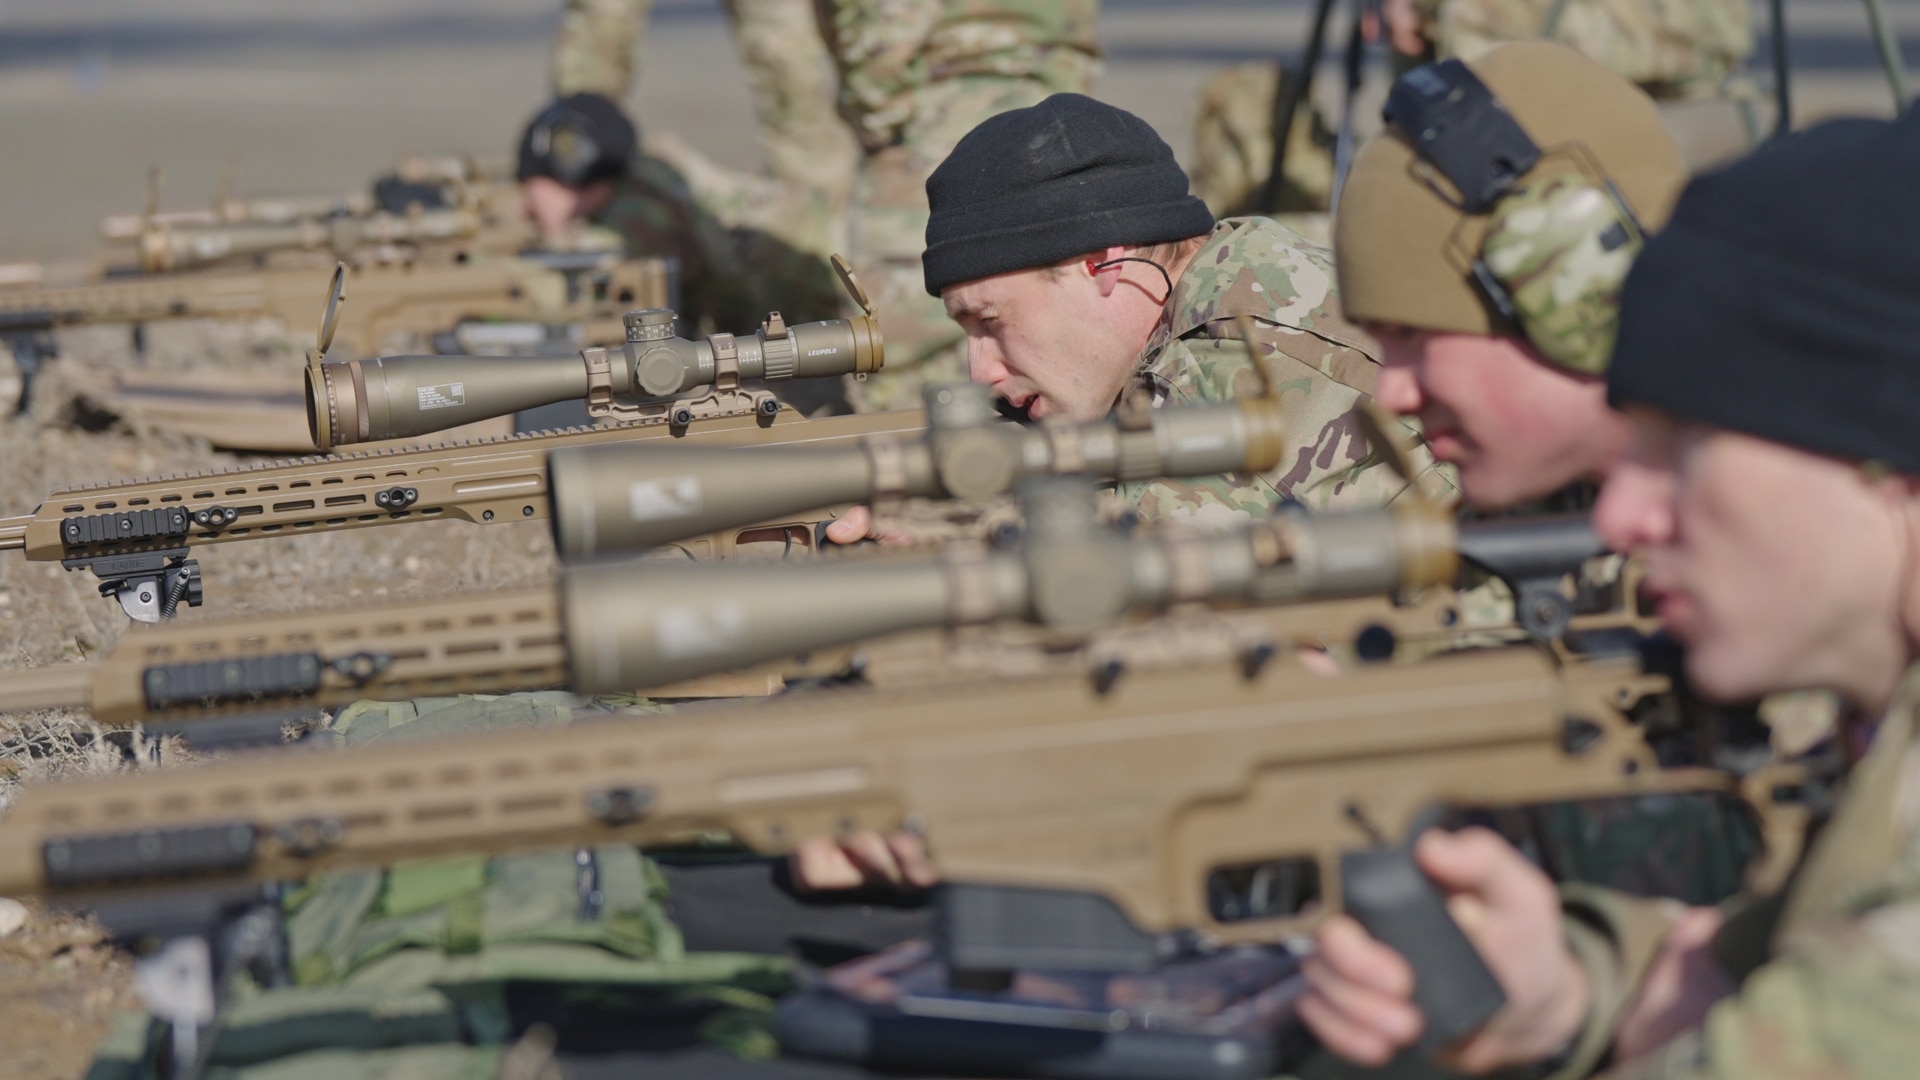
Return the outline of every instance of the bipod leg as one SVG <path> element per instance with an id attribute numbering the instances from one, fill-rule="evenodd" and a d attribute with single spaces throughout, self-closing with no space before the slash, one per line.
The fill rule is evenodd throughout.
<path id="1" fill-rule="evenodd" d="M 14 360 L 20 376 L 21 390 L 12 415 L 17 417 L 26 415 L 30 410 L 34 383 L 47 361 L 58 356 L 58 345 L 48 333 L 33 332 L 6 336 L 5 343 Z"/>
<path id="2" fill-rule="evenodd" d="M 291 985 L 289 953 L 281 911 L 281 888 L 276 885 L 235 895 L 192 891 L 144 893 L 96 907 L 102 922 L 135 948 L 135 988 L 148 1011 L 168 1028 L 165 1071 L 166 1080 L 196 1080 L 204 1073 L 212 1048 L 220 1013 L 233 979 L 244 972 L 263 988 Z"/>
<path id="3" fill-rule="evenodd" d="M 1771 55 L 1773 68 L 1774 94 L 1777 113 L 1775 126 L 1772 137 L 1777 138 L 1789 132 L 1792 125 L 1791 109 L 1790 70 L 1784 0 L 1768 0 L 1771 29 Z"/>
<path id="4" fill-rule="evenodd" d="M 1312 82 L 1323 53 L 1325 32 L 1335 0 L 1317 0 L 1308 40 L 1297 69 L 1291 75 L 1282 66 L 1277 84 L 1272 131 L 1273 147 L 1270 159 L 1270 170 L 1262 196 L 1261 208 L 1268 213 L 1278 212 L 1285 183 L 1284 168 L 1294 122 L 1302 104 L 1310 100 Z"/>
<path id="5" fill-rule="evenodd" d="M 1370 0 L 1355 0 L 1343 64 L 1345 84 L 1342 118 L 1336 140 L 1333 184 L 1330 196 L 1330 212 L 1337 212 L 1340 196 L 1356 148 L 1355 117 L 1356 102 L 1364 77 L 1366 16 L 1372 4 Z"/>
<path id="6" fill-rule="evenodd" d="M 1907 80 L 1899 43 L 1888 24 L 1882 0 L 1863 0 L 1871 29 L 1894 100 L 1894 111 L 1896 116 L 1904 112 L 1911 101 L 1911 93 Z"/>

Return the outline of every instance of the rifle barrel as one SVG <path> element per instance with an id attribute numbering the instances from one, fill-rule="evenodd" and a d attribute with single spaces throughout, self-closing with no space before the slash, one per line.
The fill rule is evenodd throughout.
<path id="1" fill-rule="evenodd" d="M 50 708 L 85 707 L 88 702 L 91 688 L 100 670 L 99 663 L 89 662 L 12 672 L 6 675 L 4 685 L 0 687 L 0 714 Z"/>

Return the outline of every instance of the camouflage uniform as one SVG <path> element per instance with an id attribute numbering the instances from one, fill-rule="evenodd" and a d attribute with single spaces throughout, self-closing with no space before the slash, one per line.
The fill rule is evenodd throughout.
<path id="1" fill-rule="evenodd" d="M 882 317 L 887 340 L 888 364 L 880 375 L 849 388 L 849 397 L 863 410 L 915 407 L 924 382 L 965 379 L 964 339 L 937 299 L 926 296 L 920 260 L 929 213 L 924 181 L 964 135 L 989 116 L 1035 104 L 1058 92 L 1085 92 L 1100 69 L 1095 31 L 1098 0 L 820 0 L 823 24 L 841 79 L 841 110 L 863 146 L 849 226 L 849 257 Z"/>
<path id="2" fill-rule="evenodd" d="M 1333 179 L 1334 135 L 1316 108 L 1301 107 L 1289 133 L 1284 183 L 1277 206 L 1264 206 L 1264 190 L 1273 154 L 1273 115 L 1280 65 L 1255 61 L 1232 65 L 1204 84 L 1195 124 L 1195 165 L 1192 171 L 1193 191 L 1218 217 L 1258 213 L 1290 214 L 1323 212 L 1328 208 Z"/>
<path id="3" fill-rule="evenodd" d="M 1712 1009 L 1703 1023 L 1647 1057 L 1607 1073 L 1622 1080 L 1781 1080 L 1899 1078 L 1912 1076 L 1920 1053 L 1920 828 L 1920 666 L 1909 671 L 1876 737 L 1874 749 L 1855 771 L 1837 813 L 1816 842 L 1784 898 L 1757 901 L 1732 913 L 1713 945 L 1715 956 L 1741 984 L 1740 992 Z M 1588 973 L 1595 1000 L 1572 1061 L 1554 1080 L 1573 1080 L 1593 1073 L 1606 1052 L 1612 1026 L 1640 986 L 1675 909 L 1594 890 L 1565 891 L 1569 943 Z"/>
<path id="4" fill-rule="evenodd" d="M 769 310 L 779 309 L 790 323 L 839 317 L 843 295 L 825 255 L 833 214 L 817 193 L 762 178 L 735 177 L 716 185 L 709 177 L 713 166 L 671 138 L 652 137 L 619 184 L 613 202 L 594 221 L 618 235 L 628 251 L 638 255 L 674 255 L 680 260 L 680 310 L 691 326 L 736 333 L 755 328 Z"/>
<path id="5" fill-rule="evenodd" d="M 1437 58 L 1457 57 L 1471 62 L 1497 43 L 1542 38 L 1562 42 L 1637 84 L 1658 101 L 1709 97 L 1718 93 L 1727 77 L 1739 69 L 1755 47 L 1748 4 L 1742 0 L 1416 0 L 1424 36 L 1434 43 Z M 1547 26 L 1557 5 L 1560 12 L 1556 25 Z"/>
<path id="6" fill-rule="evenodd" d="M 850 194 L 858 147 L 837 111 L 836 73 L 820 34 L 812 0 L 722 0 L 748 78 L 762 153 L 774 179 L 820 194 L 830 206 L 842 207 Z M 631 84 L 653 0 L 567 0 L 553 48 L 553 85 L 556 95 L 595 91 L 617 101 L 625 99 Z"/>
<path id="7" fill-rule="evenodd" d="M 1433 46 L 1434 58 L 1473 60 L 1498 43 L 1544 38 L 1562 42 L 1629 79 L 1658 101 L 1690 101 L 1742 96 L 1729 82 L 1753 51 L 1754 39 L 1747 0 L 1415 0 L 1424 36 Z M 1288 149 L 1286 190 L 1280 207 L 1259 206 L 1271 161 L 1273 110 L 1278 64 L 1258 62 L 1237 65 L 1214 76 L 1202 89 L 1196 125 L 1195 190 L 1217 214 L 1325 210 L 1332 181 L 1332 139 L 1318 113 L 1309 106 L 1295 122 Z M 1556 6 L 1564 5 L 1550 33 L 1547 24 Z"/>
<path id="8" fill-rule="evenodd" d="M 1271 219 L 1243 218 L 1220 221 L 1175 285 L 1164 315 L 1137 362 L 1139 384 L 1152 393 L 1155 404 L 1215 402 L 1259 394 L 1260 384 L 1234 320 L 1241 313 L 1253 318 L 1278 394 L 1287 408 L 1285 453 L 1277 469 L 1257 476 L 1226 475 L 1194 481 L 1132 482 L 1120 490 L 1145 515 L 1227 524 L 1265 513 L 1275 504 L 1289 499 L 1314 509 L 1388 504 L 1407 487 L 1370 448 L 1351 414 L 1354 406 L 1373 390 L 1379 366 L 1372 341 L 1342 317 L 1336 296 L 1331 253 Z M 1454 486 L 1421 446 L 1416 452 L 1420 484 L 1431 497 L 1450 498 Z"/>

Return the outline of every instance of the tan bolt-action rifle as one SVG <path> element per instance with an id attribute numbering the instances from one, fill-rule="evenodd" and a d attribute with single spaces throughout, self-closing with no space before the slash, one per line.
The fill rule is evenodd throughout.
<path id="1" fill-rule="evenodd" d="M 140 269 L 165 273 L 240 261 L 316 252 L 361 265 L 459 262 L 478 255 L 513 255 L 531 246 L 536 234 L 520 210 L 517 186 L 508 177 L 485 175 L 458 159 L 410 157 L 393 173 L 377 178 L 367 191 L 346 196 L 302 196 L 241 199 L 219 194 L 207 210 L 159 212 L 159 169 L 150 172 L 148 205 L 144 214 L 111 216 L 100 223 L 105 239 L 135 241 Z"/>
<path id="2" fill-rule="evenodd" d="M 148 207 L 140 213 L 111 215 L 101 220 L 98 232 L 108 241 L 136 240 L 154 224 L 172 227 L 250 224 L 285 224 L 303 220 L 372 215 L 377 209 L 401 214 L 418 205 L 421 209 L 479 208 L 494 188 L 513 187 L 512 170 L 504 163 L 482 164 L 464 156 L 412 154 L 403 156 L 392 171 L 376 178 L 365 190 L 338 195 L 236 196 L 231 192 L 237 160 L 230 160 L 219 190 L 205 209 L 159 211 L 162 172 L 156 165 L 148 175 Z"/>
<path id="3" fill-rule="evenodd" d="M 751 706 L 397 745 L 366 752 L 253 755 L 229 763 L 22 789 L 0 824 L 0 893 L 91 905 L 107 900 L 138 918 L 247 901 L 246 885 L 422 857 L 624 842 L 666 847 L 722 829 L 760 851 L 785 852 L 803 837 L 906 828 L 922 834 L 948 884 L 937 894 L 936 939 L 953 968 L 982 974 L 1029 967 L 1141 971 L 1203 944 L 1277 940 L 1344 904 L 1383 835 L 1398 840 L 1433 805 L 1488 807 L 1686 790 L 1741 794 L 1761 816 L 1769 877 L 1794 858 L 1802 822 L 1796 807 L 1776 803 L 1784 771 L 1737 776 L 1702 767 L 1666 768 L 1633 719 L 1638 704 L 1667 687 L 1629 656 L 1561 662 L 1545 651 L 1522 646 L 1322 676 L 1286 660 L 1250 669 L 1234 661 L 1160 666 L 1105 685 L 1089 677 L 986 680 L 901 691 L 819 693 Z M 1209 883 L 1265 867 L 1287 867 L 1298 886 L 1257 909 L 1221 909 Z"/>
<path id="4" fill-rule="evenodd" d="M 808 421 L 766 391 L 739 387 L 740 368 L 712 361 L 720 335 L 698 343 L 671 338 L 671 312 L 639 312 L 649 339 L 613 350 L 594 348 L 559 363 L 568 386 L 578 383 L 591 415 L 618 419 L 606 426 L 290 461 L 186 475 L 57 490 L 31 515 L 0 520 L 0 550 L 21 549 L 31 561 L 59 559 L 68 570 L 90 569 L 131 618 L 146 623 L 168 617 L 182 604 L 198 606 L 202 590 L 199 568 L 188 553 L 198 545 L 446 518 L 481 523 L 539 518 L 548 515 L 546 455 L 557 447 L 605 442 L 682 439 L 714 444 L 832 442 L 923 428 L 925 416 L 918 410 Z M 550 379 L 554 361 L 428 356 L 389 359 L 396 370 L 435 373 L 439 380 L 410 385 L 406 413 L 493 416 L 563 398 L 549 397 L 491 408 L 527 384 L 512 374 L 531 366 L 540 380 Z M 345 269 L 337 267 L 318 348 L 309 355 L 309 421 L 316 432 L 365 432 L 370 418 L 401 418 L 401 404 L 368 391 L 358 361 L 337 365 L 324 360 L 345 295 Z M 786 372 L 819 375 L 875 371 L 883 364 L 883 340 L 872 315 L 786 328 L 775 312 L 757 335 L 768 342 L 813 342 L 811 366 Z M 644 362 L 662 351 L 686 361 L 685 391 L 674 398 L 634 400 Z M 741 536 L 739 530 L 714 541 L 712 554 L 725 556 Z M 484 376 L 504 370 L 505 395 Z M 667 335 L 658 335 L 657 315 L 668 316 Z M 349 374 L 333 382 L 324 373 L 340 368 Z M 757 530 L 745 530 L 749 542 L 762 538 Z M 795 537 L 771 537 L 784 545 Z"/>
<path id="5" fill-rule="evenodd" d="M 636 308 L 673 307 L 678 267 L 670 260 L 531 256 L 431 266 L 368 268 L 354 276 L 355 304 L 341 311 L 337 339 L 363 351 L 373 351 L 399 333 L 429 341 L 446 332 L 459 339 L 468 327 L 497 328 L 497 324 L 579 325 L 588 342 L 618 340 L 623 314 Z M 309 335 L 319 331 L 313 297 L 325 275 L 312 269 L 269 269 L 113 278 L 72 284 L 0 289 L 0 338 L 13 354 L 26 380 L 18 410 L 26 410 L 33 374 L 58 352 L 51 331 L 63 326 L 147 322 L 194 318 L 231 319 L 270 317 L 284 321 L 290 333 Z"/>
<path id="6" fill-rule="evenodd" d="M 1561 518 L 1457 526 L 1425 506 L 1318 516 L 1289 515 L 1215 537 L 1174 529 L 1129 541 L 1094 526 L 1091 508 L 1057 505 L 1087 493 L 1075 485 L 1042 503 L 1017 554 L 956 547 L 935 558 L 870 559 L 833 564 L 736 566 L 723 574 L 684 573 L 677 561 L 573 569 L 564 586 L 133 630 L 102 663 L 13 675 L 0 693 L 0 711 L 64 705 L 88 706 L 99 722 L 188 732 L 197 745 L 277 739 L 283 719 L 364 698 L 388 699 L 572 685 L 593 691 L 674 685 L 656 697 L 744 695 L 823 680 L 899 687 L 960 678 L 1101 672 L 1110 680 L 1137 666 L 1232 657 L 1253 666 L 1298 648 L 1330 649 L 1356 661 L 1424 654 L 1458 637 L 1457 601 L 1449 588 L 1458 560 L 1522 573 L 1556 579 L 1601 549 L 1583 521 Z M 1632 619 L 1607 606 L 1572 620 L 1573 639 L 1632 628 Z M 1116 623 L 1122 612 L 1171 607 L 1172 611 L 1146 623 Z M 692 681 L 746 666 L 748 672 L 699 686 Z M 590 654 L 569 648 L 583 639 L 598 643 Z"/>

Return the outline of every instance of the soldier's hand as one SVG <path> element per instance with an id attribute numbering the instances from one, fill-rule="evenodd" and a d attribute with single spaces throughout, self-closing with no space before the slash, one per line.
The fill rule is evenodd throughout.
<path id="1" fill-rule="evenodd" d="M 1414 0 L 1384 0 L 1380 8 L 1381 18 L 1384 23 L 1387 40 L 1394 51 L 1406 57 L 1416 58 L 1425 56 L 1428 44 L 1422 32 L 1422 19 Z"/>
<path id="2" fill-rule="evenodd" d="M 808 891 L 848 890 L 878 885 L 923 889 L 938 883 L 938 875 L 918 835 L 898 830 L 885 834 L 865 830 L 837 840 L 823 837 L 810 838 L 797 845 L 789 860 L 792 879 L 800 889 Z"/>
<path id="3" fill-rule="evenodd" d="M 1661 1047 L 1681 1033 L 1699 1025 L 1712 1005 L 1736 991 L 1735 982 L 1717 960 L 1710 946 L 1724 919 L 1721 912 L 1712 908 L 1692 908 L 1683 913 L 1670 927 L 1634 1001 L 1615 1029 L 1614 1062 L 1627 1063 Z"/>
<path id="4" fill-rule="evenodd" d="M 847 510 L 842 516 L 828 524 L 825 531 L 827 538 L 835 544 L 850 545 L 873 537 L 873 524 L 871 511 L 863 506 L 855 506 Z"/>
<path id="5" fill-rule="evenodd" d="M 1417 841 L 1415 855 L 1423 870 L 1447 893 L 1450 913 L 1483 956 L 1509 1000 L 1480 1031 L 1437 1055 L 1441 1065 L 1472 1075 L 1552 1058 L 1577 1036 L 1587 1014 L 1589 990 L 1585 973 L 1567 949 L 1557 893 L 1547 877 L 1498 836 L 1482 828 L 1451 834 L 1432 830 Z M 1299 1001 L 1299 1014 L 1330 1051 L 1357 1064 L 1377 1067 L 1417 1040 L 1425 1022 L 1411 1001 L 1415 974 L 1400 954 L 1372 938 L 1351 918 L 1335 915 L 1324 922 L 1316 937 L 1317 950 L 1303 965 L 1308 988 Z"/>
<path id="6" fill-rule="evenodd" d="M 878 526 L 869 508 L 862 506 L 855 506 L 848 509 L 842 516 L 828 524 L 825 531 L 826 538 L 834 544 L 845 545 L 871 539 L 884 544 L 911 543 L 912 535 L 901 531 L 885 529 Z"/>

